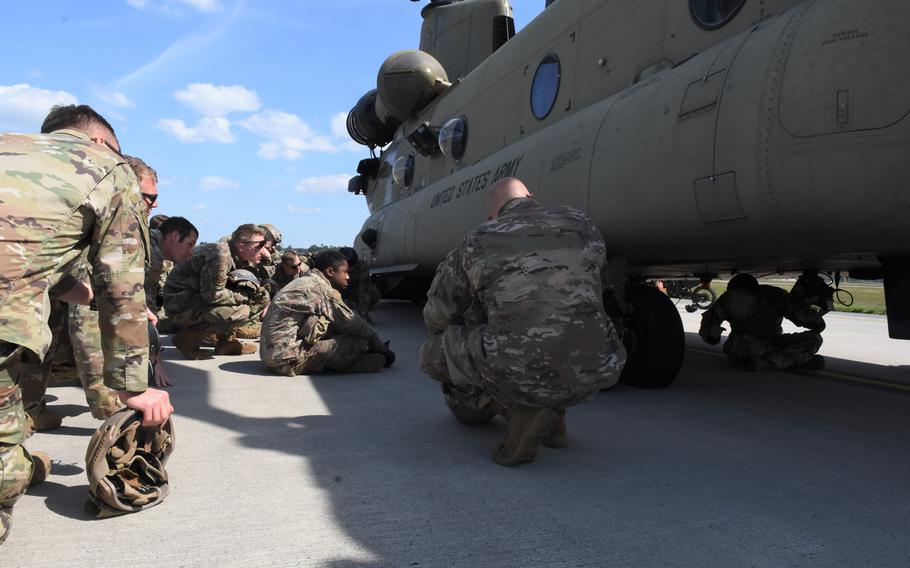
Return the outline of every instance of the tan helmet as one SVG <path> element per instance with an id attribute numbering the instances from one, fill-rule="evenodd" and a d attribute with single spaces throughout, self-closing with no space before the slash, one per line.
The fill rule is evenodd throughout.
<path id="1" fill-rule="evenodd" d="M 89 484 L 89 497 L 86 503 L 86 510 L 99 518 L 135 512 L 157 505 L 169 495 L 168 477 L 165 466 L 174 448 L 174 435 L 173 424 L 170 418 L 161 426 L 154 428 L 141 427 L 142 413 L 133 409 L 123 408 L 105 421 L 92 436 L 86 454 L 86 468 Z"/>
<path id="2" fill-rule="evenodd" d="M 272 224 L 264 223 L 259 226 L 263 228 L 269 233 L 266 236 L 268 240 L 270 236 L 275 246 L 282 243 L 282 235 L 280 231 Z"/>

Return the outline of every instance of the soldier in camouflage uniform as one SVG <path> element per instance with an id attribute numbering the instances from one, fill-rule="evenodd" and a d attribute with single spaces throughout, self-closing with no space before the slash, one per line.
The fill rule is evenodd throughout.
<path id="1" fill-rule="evenodd" d="M 303 262 L 295 250 L 289 250 L 282 253 L 281 260 L 275 273 L 272 279 L 276 286 L 276 292 L 310 269 Z"/>
<path id="2" fill-rule="evenodd" d="M 228 242 L 219 241 L 197 247 L 189 260 L 175 267 L 164 286 L 164 306 L 169 318 L 182 328 L 173 340 L 176 347 L 189 359 L 199 359 L 201 346 L 215 335 L 215 355 L 237 355 L 256 352 L 255 346 L 237 341 L 235 330 L 261 314 L 268 304 L 268 293 L 263 287 L 246 281 L 240 282 L 232 280 L 231 273 L 241 267 L 255 264 L 265 245 L 265 232 L 259 225 L 245 224 L 236 229 Z"/>
<path id="3" fill-rule="evenodd" d="M 101 350 L 101 332 L 98 322 L 98 310 L 88 305 L 73 303 L 68 308 L 68 335 L 72 348 L 77 374 L 86 396 L 86 400 L 93 418 L 105 420 L 122 407 L 115 392 L 105 386 L 103 380 L 103 356 Z M 131 169 L 139 182 L 143 216 L 147 216 L 157 205 L 157 173 L 142 160 L 132 156 L 124 156 Z M 159 260 L 153 242 L 150 238 L 149 260 L 153 268 Z M 88 282 L 91 277 L 91 270 L 86 265 L 80 268 L 80 278 Z M 155 296 L 146 294 L 147 304 L 154 302 Z M 147 315 L 154 321 L 155 315 L 150 311 Z M 160 383 L 155 386 L 166 386 Z"/>
<path id="4" fill-rule="evenodd" d="M 315 267 L 284 287 L 273 300 L 263 322 L 263 330 L 260 345 L 260 358 L 271 371 L 288 376 L 330 370 L 344 372 L 376 372 L 394 363 L 395 355 L 370 326 L 344 303 L 339 292 L 348 283 L 347 262 L 336 250 L 320 252 L 315 258 Z"/>
<path id="5" fill-rule="evenodd" d="M 798 367 L 813 370 L 824 368 L 824 358 L 816 354 L 822 344 L 821 332 L 825 326 L 821 311 L 807 309 L 803 302 L 793 302 L 787 291 L 773 286 L 759 284 L 755 278 L 748 274 L 736 274 L 728 284 L 727 290 L 703 315 L 699 333 L 703 340 L 712 345 L 719 343 L 724 329 L 721 325 L 724 321 L 730 321 L 731 331 L 723 349 L 730 359 L 754 371 L 770 368 L 780 370 Z M 809 331 L 784 335 L 781 325 L 784 318 Z"/>
<path id="6" fill-rule="evenodd" d="M 351 247 L 341 247 L 340 251 L 348 261 L 350 269 L 350 284 L 342 293 L 343 298 L 348 306 L 367 321 L 373 323 L 369 313 L 379 301 L 381 297 L 379 290 L 371 281 L 369 268 L 366 263 L 360 260 L 355 250 Z"/>
<path id="7" fill-rule="evenodd" d="M 486 423 L 497 413 L 507 417 L 507 438 L 494 449 L 493 460 L 505 466 L 533 460 L 540 442 L 549 447 L 564 447 L 567 442 L 564 417 L 566 407 L 587 401 L 598 391 L 616 384 L 627 354 L 603 308 L 601 275 L 606 273 L 605 243 L 591 221 L 582 212 L 566 207 L 537 204 L 521 181 L 507 177 L 490 187 L 487 198 L 490 220 L 474 229 L 450 252 L 437 269 L 423 314 L 431 336 L 421 347 L 420 362 L 424 372 L 442 383 L 447 402 L 457 418 L 466 423 Z"/>
<path id="8" fill-rule="evenodd" d="M 269 253 L 267 257 L 262 258 L 259 265 L 264 276 L 263 281 L 273 277 L 281 260 L 281 252 L 278 246 L 282 241 L 282 234 L 274 225 L 266 223 L 259 225 L 266 230 L 266 240 L 268 241 L 265 246 L 265 250 Z"/>
<path id="9" fill-rule="evenodd" d="M 0 134 L 0 187 L 4 188 L 0 211 L 0 238 L 8 245 L 0 249 L 0 401 L 0 540 L 5 540 L 11 527 L 13 506 L 29 484 L 42 481 L 50 464 L 45 455 L 36 461 L 23 446 L 25 420 L 18 383 L 22 362 L 44 358 L 52 339 L 47 323 L 50 307 L 48 292 L 78 260 L 84 247 L 94 271 L 93 285 L 100 314 L 105 360 L 105 382 L 127 405 L 144 413 L 143 425 L 151 426 L 163 423 L 173 411 L 166 392 L 147 388 L 148 335 L 142 281 L 148 236 L 141 221 L 140 198 L 137 180 L 119 154 L 119 144 L 109 123 L 87 106 L 55 107 L 44 122 L 45 135 Z"/>

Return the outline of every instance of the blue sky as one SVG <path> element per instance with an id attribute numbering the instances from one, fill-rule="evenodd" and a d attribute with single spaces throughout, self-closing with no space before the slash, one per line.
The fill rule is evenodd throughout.
<path id="1" fill-rule="evenodd" d="M 344 116 L 363 93 L 374 87 L 381 61 L 396 50 L 418 48 L 421 5 L 407 0 L 249 0 L 116 0 L 73 2 L 68 0 L 0 1 L 4 24 L 0 40 L 0 131 L 35 132 L 52 104 L 89 103 L 114 125 L 124 151 L 142 158 L 159 173 L 160 213 L 186 216 L 200 228 L 202 240 L 215 240 L 244 222 L 273 223 L 283 232 L 285 245 L 306 246 L 319 243 L 349 245 L 369 212 L 363 198 L 346 193 L 347 181 L 368 151 L 350 141 L 344 128 Z M 544 9 L 545 0 L 512 0 L 518 30 Z"/>

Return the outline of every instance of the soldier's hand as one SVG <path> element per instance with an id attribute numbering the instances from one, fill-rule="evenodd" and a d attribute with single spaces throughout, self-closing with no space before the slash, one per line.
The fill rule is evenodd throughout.
<path id="1" fill-rule="evenodd" d="M 121 402 L 128 407 L 139 411 L 143 413 L 142 427 L 153 427 L 164 423 L 173 412 L 174 408 L 169 401 L 169 394 L 165 391 L 157 389 L 149 388 L 141 393 L 133 393 L 125 391 L 117 391 Z"/>
<path id="2" fill-rule="evenodd" d="M 163 388 L 168 387 L 173 385 L 170 381 L 163 362 L 159 359 L 154 368 L 154 380 L 155 386 L 159 388 Z"/>
<path id="3" fill-rule="evenodd" d="M 147 307 L 146 309 L 149 322 L 155 327 L 157 327 L 158 319 L 156 315 L 152 310 Z"/>

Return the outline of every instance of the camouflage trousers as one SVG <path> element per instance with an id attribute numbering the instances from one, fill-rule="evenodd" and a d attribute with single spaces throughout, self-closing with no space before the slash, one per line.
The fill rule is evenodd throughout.
<path id="1" fill-rule="evenodd" d="M 85 305 L 71 305 L 68 314 L 68 332 L 78 376 L 84 391 L 87 403 L 94 418 L 104 420 L 114 414 L 122 405 L 115 391 L 105 386 L 103 381 L 104 361 L 101 343 L 101 334 L 98 318 L 98 312 Z"/>
<path id="2" fill-rule="evenodd" d="M 419 355 L 421 368 L 427 375 L 444 384 L 444 392 L 459 399 L 462 404 L 474 410 L 511 408 L 516 405 L 535 407 L 566 408 L 589 400 L 599 389 L 599 382 L 591 380 L 592 375 L 573 377 L 571 381 L 561 380 L 543 375 L 534 376 L 523 369 L 510 369 L 494 368 L 485 356 L 483 344 L 482 326 L 464 326 L 452 325 L 447 327 L 444 333 L 432 336 L 422 346 Z"/>
<path id="3" fill-rule="evenodd" d="M 810 361 L 820 348 L 823 341 L 820 333 L 815 331 L 807 331 L 802 333 L 782 334 L 769 339 L 763 339 L 752 335 L 738 334 L 731 335 L 724 345 L 723 350 L 731 360 L 752 367 L 757 367 L 764 363 L 776 370 L 790 369 Z"/>
<path id="4" fill-rule="evenodd" d="M 369 348 L 369 342 L 362 337 L 342 335 L 317 341 L 313 346 L 307 349 L 300 349 L 298 358 L 286 359 L 285 362 L 274 366 L 270 365 L 269 369 L 286 376 L 292 376 L 328 370 L 340 371 L 349 366 L 359 356 L 367 352 Z M 276 353 L 274 358 L 279 359 L 281 354 Z"/>
<path id="5" fill-rule="evenodd" d="M 419 362 L 422 369 L 428 376 L 442 383 L 443 393 L 455 399 L 462 405 L 469 409 L 478 411 L 505 406 L 496 402 L 483 384 L 476 359 L 470 349 L 468 341 L 454 342 L 447 357 L 443 343 L 443 333 L 432 336 L 422 344 L 419 354 Z M 458 326 L 461 332 L 469 328 Z"/>
<path id="6" fill-rule="evenodd" d="M 258 319 L 258 315 L 265 307 L 265 303 L 250 305 L 245 304 L 226 306 L 204 304 L 184 307 L 180 309 L 176 307 L 168 310 L 168 318 L 173 324 L 204 333 L 229 334 L 235 329 L 244 325 L 254 318 Z"/>
<path id="7" fill-rule="evenodd" d="M 67 305 L 53 300 L 48 322 L 53 338 L 43 361 L 39 361 L 36 356 L 32 355 L 19 360 L 19 383 L 22 394 L 23 405 L 28 413 L 34 415 L 42 412 L 46 404 L 45 397 L 50 381 L 54 364 L 64 362 L 70 356 L 69 342 L 64 332 L 66 328 L 67 318 Z"/>
<path id="8" fill-rule="evenodd" d="M 18 384 L 22 369 L 20 363 L 23 348 L 10 343 L 0 341 L 0 509 L 11 509 L 18 499 L 25 491 L 31 478 L 33 468 L 31 456 L 22 445 L 25 438 L 26 420 L 25 410 L 22 403 L 21 392 Z"/>

